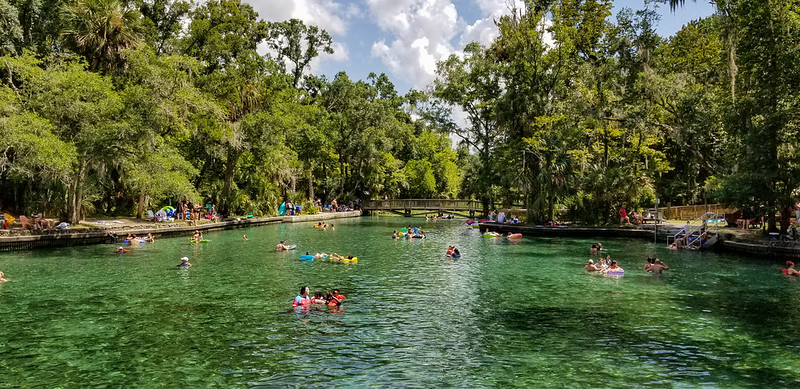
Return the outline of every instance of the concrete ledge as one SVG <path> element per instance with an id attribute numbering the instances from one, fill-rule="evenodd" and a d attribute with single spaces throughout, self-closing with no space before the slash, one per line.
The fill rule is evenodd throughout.
<path id="1" fill-rule="evenodd" d="M 719 247 L 720 251 L 731 253 L 768 258 L 790 260 L 800 260 L 800 246 L 774 246 L 767 244 L 759 244 L 731 241 L 727 240 L 720 243 Z"/>
<path id="2" fill-rule="evenodd" d="M 284 216 L 282 219 L 282 223 L 292 223 L 303 222 L 318 221 L 336 219 L 357 217 L 361 216 L 361 211 L 348 211 L 346 212 L 341 212 L 329 213 L 329 212 L 310 215 Z"/>
<path id="3" fill-rule="evenodd" d="M 121 242 L 128 233 L 143 236 L 150 233 L 157 237 L 164 237 L 180 235 L 189 236 L 195 231 L 212 231 L 261 226 L 270 224 L 308 222 L 333 219 L 357 217 L 361 215 L 360 210 L 350 212 L 326 213 L 311 215 L 257 218 L 242 218 L 238 220 L 233 219 L 215 223 L 206 223 L 195 226 L 183 224 L 175 225 L 146 224 L 139 226 L 123 226 L 111 229 L 95 229 L 87 231 L 70 230 L 37 234 L 6 236 L 0 237 L 0 251 L 8 251 L 27 250 L 43 247 L 61 247 L 81 245 Z"/>
<path id="4" fill-rule="evenodd" d="M 605 227 L 569 227 L 571 226 L 557 227 L 529 226 L 525 225 L 502 223 L 479 223 L 480 230 L 484 232 L 487 228 L 491 231 L 503 233 L 522 233 L 523 235 L 538 236 L 584 237 L 632 237 L 652 239 L 654 232 L 649 229 L 621 228 Z"/>

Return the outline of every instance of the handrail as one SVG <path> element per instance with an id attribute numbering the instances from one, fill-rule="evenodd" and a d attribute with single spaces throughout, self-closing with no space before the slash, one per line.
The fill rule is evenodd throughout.
<path id="1" fill-rule="evenodd" d="M 700 248 L 703 244 L 702 235 L 705 233 L 708 241 L 714 235 L 718 233 L 720 216 L 713 212 L 706 212 L 689 224 L 690 228 L 688 230 L 684 227 L 672 237 L 673 242 L 680 240 L 684 242 L 684 248 Z M 701 224 L 697 226 L 694 225 L 697 221 Z"/>
<path id="2" fill-rule="evenodd" d="M 408 209 L 412 208 L 435 209 L 459 209 L 476 210 L 481 208 L 480 202 L 476 200 L 448 199 L 392 199 L 382 200 L 379 199 L 375 200 L 367 200 L 363 201 L 362 208 L 367 209 Z"/>

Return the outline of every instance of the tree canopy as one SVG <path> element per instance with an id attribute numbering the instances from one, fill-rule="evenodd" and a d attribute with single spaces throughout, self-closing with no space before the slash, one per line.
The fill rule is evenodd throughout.
<path id="1" fill-rule="evenodd" d="M 238 0 L 213 0 L 197 3 L 180 0 L 0 0 L 0 208 L 20 213 L 47 212 L 74 222 L 89 214 L 134 215 L 182 200 L 216 204 L 224 214 L 273 214 L 282 201 L 303 202 L 385 197 L 479 199 L 487 211 L 500 205 L 521 204 L 532 223 L 563 218 L 586 223 L 612 223 L 619 207 L 651 207 L 656 199 L 676 205 L 718 200 L 740 208 L 751 216 L 780 214 L 770 225 L 785 224 L 800 195 L 800 156 L 797 138 L 800 84 L 800 18 L 798 1 L 715 0 L 716 14 L 690 22 L 670 38 L 657 35 L 657 6 L 682 7 L 683 0 L 647 2 L 643 10 L 624 9 L 613 17 L 611 0 L 531 0 L 496 21 L 499 36 L 487 45 L 472 43 L 438 63 L 435 81 L 424 91 L 399 92 L 386 74 L 371 74 L 361 81 L 341 72 L 329 78 L 311 73 L 310 62 L 334 51 L 332 38 L 326 31 L 296 19 L 265 23 L 251 6 Z"/>

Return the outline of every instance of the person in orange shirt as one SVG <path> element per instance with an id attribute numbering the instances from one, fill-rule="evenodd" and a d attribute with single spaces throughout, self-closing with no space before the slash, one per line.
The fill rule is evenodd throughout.
<path id="1" fill-rule="evenodd" d="M 346 297 L 342 295 L 338 289 L 334 289 L 333 292 L 333 297 L 340 301 L 340 302 L 346 298 Z"/>

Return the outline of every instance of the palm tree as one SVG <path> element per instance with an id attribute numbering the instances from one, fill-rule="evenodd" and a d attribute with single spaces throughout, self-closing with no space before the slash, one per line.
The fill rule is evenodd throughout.
<path id="1" fill-rule="evenodd" d="M 141 41 L 140 20 L 140 14 L 134 9 L 128 8 L 119 0 L 77 0 L 62 8 L 65 26 L 60 35 L 65 38 L 67 45 L 85 57 L 89 64 L 89 69 L 95 72 L 99 70 L 115 71 L 124 68 L 124 62 L 121 51 L 134 47 Z"/>

